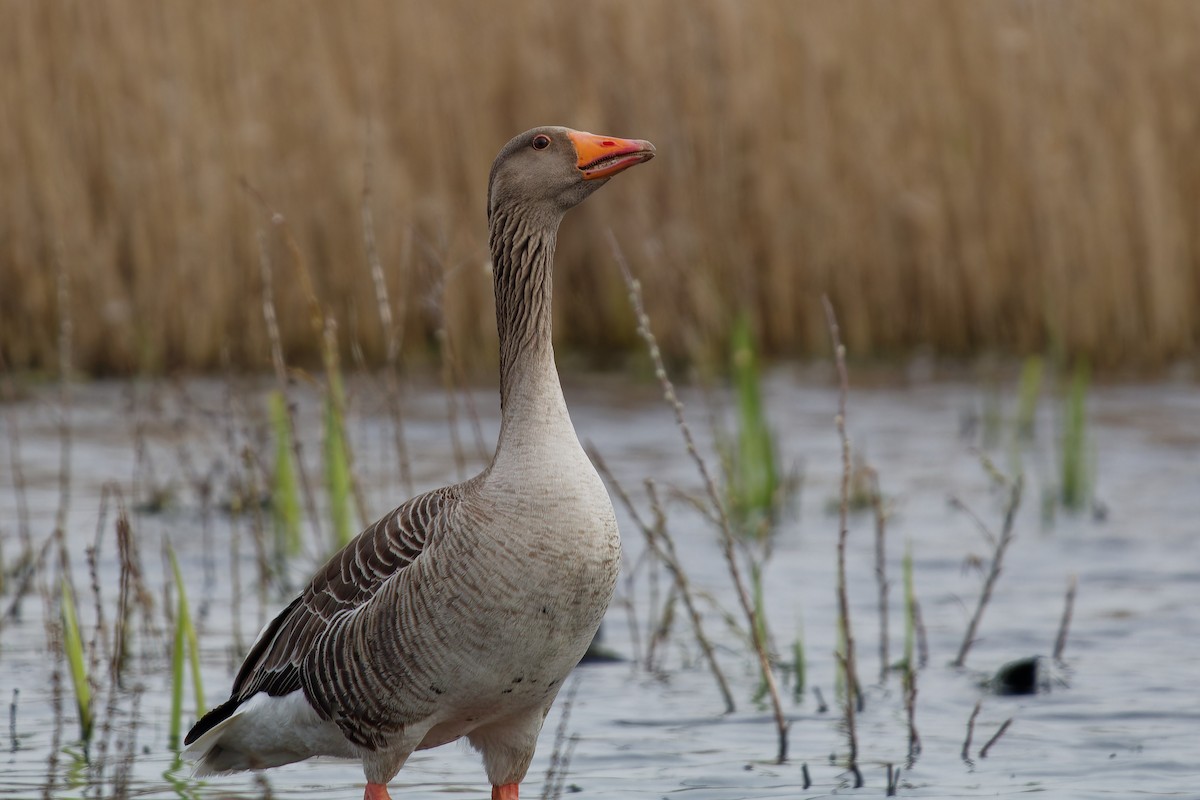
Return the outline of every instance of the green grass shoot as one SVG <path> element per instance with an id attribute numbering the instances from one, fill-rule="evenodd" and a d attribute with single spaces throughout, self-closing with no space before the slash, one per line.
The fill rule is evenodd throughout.
<path id="1" fill-rule="evenodd" d="M 81 740 L 85 742 L 90 740 L 93 730 L 94 719 L 92 714 L 90 685 L 88 680 L 83 645 L 78 626 L 75 599 L 65 576 L 62 580 L 62 613 L 64 629 L 63 644 L 71 675 L 79 716 Z"/>
<path id="2" fill-rule="evenodd" d="M 757 351 L 748 316 L 742 313 L 737 320 L 731 333 L 731 373 L 736 402 L 737 438 L 728 473 L 728 490 L 730 503 L 744 535 L 760 539 L 769 532 L 776 505 L 779 499 L 780 479 L 773 437 L 768 424 L 761 394 L 761 382 Z"/>
<path id="3" fill-rule="evenodd" d="M 1064 409 L 1064 426 L 1061 453 L 1060 498 L 1065 509 L 1076 511 L 1084 509 L 1090 500 L 1090 483 L 1086 460 L 1086 399 L 1090 375 L 1086 361 L 1079 361 L 1076 365 Z"/>
<path id="4" fill-rule="evenodd" d="M 168 552 L 177 591 L 177 609 L 172 651 L 172 686 L 169 731 L 169 747 L 174 750 L 178 750 L 181 734 L 185 649 L 188 657 L 192 678 L 197 718 L 206 709 L 199 663 L 199 653 L 198 640 L 191 617 L 185 586 L 174 550 L 169 547 Z"/>
<path id="5" fill-rule="evenodd" d="M 273 391 L 269 398 L 269 414 L 275 439 L 274 483 L 271 496 L 274 525 L 276 559 L 282 562 L 284 556 L 296 556 L 301 550 L 300 508 L 296 470 L 293 460 L 292 428 L 286 399 L 281 391 Z"/>
<path id="6" fill-rule="evenodd" d="M 1019 385 L 1019 395 L 1016 422 L 1016 435 L 1019 439 L 1030 440 L 1034 438 L 1037 406 L 1044 372 L 1042 358 L 1038 356 L 1031 356 L 1026 359 L 1023 365 Z"/>
<path id="7" fill-rule="evenodd" d="M 803 631 L 802 627 L 798 629 L 796 638 L 793 643 L 792 648 L 793 661 L 792 665 L 793 677 L 793 700 L 797 703 L 802 702 L 806 691 L 806 660 L 803 639 Z"/>

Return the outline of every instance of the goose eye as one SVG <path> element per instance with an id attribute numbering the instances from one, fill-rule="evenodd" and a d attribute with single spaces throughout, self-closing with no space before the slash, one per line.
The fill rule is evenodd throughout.
<path id="1" fill-rule="evenodd" d="M 549 137 L 543 134 L 539 134 L 533 138 L 532 143 L 533 148 L 537 150 L 544 150 L 550 145 L 551 141 Z"/>

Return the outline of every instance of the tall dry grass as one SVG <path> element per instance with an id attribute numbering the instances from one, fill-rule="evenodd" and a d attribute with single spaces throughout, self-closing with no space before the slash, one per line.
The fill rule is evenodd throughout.
<path id="1" fill-rule="evenodd" d="M 359 223 L 364 164 L 369 158 L 378 243 L 393 297 L 408 307 L 405 342 L 411 357 L 432 346 L 441 313 L 458 357 L 489 364 L 494 344 L 484 222 L 484 185 L 490 160 L 505 139 L 528 126 L 549 122 L 654 140 L 661 156 L 568 219 L 560 250 L 558 332 L 563 344 L 600 357 L 635 345 L 635 329 L 603 235 L 612 226 L 642 276 L 650 311 L 667 350 L 686 356 L 718 351 L 737 311 L 748 307 L 768 353 L 823 352 L 826 336 L 818 299 L 824 291 L 836 304 L 850 352 L 888 355 L 919 347 L 949 354 L 1062 348 L 1103 364 L 1150 364 L 1196 355 L 1200 324 L 1200 3 L 1105 0 L 1066 2 L 603 2 L 581 5 L 540 0 L 520 3 L 9 2 L 0 25 L 0 346 L 11 365 L 40 368 L 55 363 L 55 263 L 70 273 L 79 366 L 95 372 L 213 367 L 225 347 L 240 365 L 267 368 L 269 348 L 261 321 L 256 232 L 270 224 L 238 182 L 243 177 L 289 220 L 345 335 L 378 361 L 385 351 Z M 288 359 L 319 360 L 299 282 L 281 274 L 276 299 Z"/>

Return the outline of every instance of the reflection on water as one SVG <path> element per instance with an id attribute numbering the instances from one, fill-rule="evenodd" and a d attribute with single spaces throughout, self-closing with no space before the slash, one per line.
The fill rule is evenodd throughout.
<path id="1" fill-rule="evenodd" d="M 1200 392 L 1185 384 L 1098 388 L 1089 399 L 1097 495 L 1108 518 L 1062 516 L 1048 526 L 1039 505 L 1055 480 L 1057 418 L 1048 402 L 1036 419 L 1037 443 L 1017 451 L 1002 443 L 989 453 L 1001 471 L 1022 464 L 1028 485 L 1010 550 L 964 671 L 949 668 L 975 603 L 990 546 L 953 497 L 998 531 L 1002 503 L 961 424 L 979 410 L 1016 404 L 986 402 L 977 388 L 962 385 L 852 390 L 847 425 L 855 447 L 876 470 L 893 511 L 888 527 L 892 654 L 902 653 L 901 557 L 909 544 L 931 659 L 918 676 L 916 719 L 924 750 L 907 768 L 907 728 L 898 673 L 880 683 L 873 518 L 856 514 L 851 520 L 848 581 L 866 705 L 858 720 L 865 794 L 882 795 L 888 763 L 901 766 L 900 797 L 977 797 L 1041 791 L 1057 798 L 1194 793 L 1194 736 L 1200 722 L 1194 667 L 1200 661 L 1200 616 L 1193 610 L 1200 577 Z M 0 630 L 0 698 L 17 695 L 7 755 L 0 756 L 0 798 L 40 795 L 55 761 L 54 796 L 106 795 L 127 781 L 132 794 L 151 798 L 354 794 L 362 790 L 357 764 L 319 760 L 253 776 L 196 779 L 166 746 L 170 688 L 162 545 L 168 540 L 180 557 L 200 634 L 204 686 L 211 702 L 228 691 L 241 646 L 287 599 L 259 579 L 263 552 L 256 543 L 262 508 L 233 518 L 224 507 L 255 472 L 246 464 L 271 457 L 264 386 L 197 381 L 176 385 L 95 384 L 78 387 L 72 414 L 71 494 L 66 536 L 86 639 L 96 624 L 84 549 L 97 543 L 98 582 L 111 635 L 119 569 L 111 509 L 97 539 L 102 487 L 115 483 L 130 508 L 155 497 L 156 512 L 134 515 L 134 528 L 157 622 L 133 622 L 131 666 L 114 707 L 98 711 L 109 764 L 89 766 L 77 744 L 50 753 L 56 735 L 52 673 L 60 669 L 66 735 L 75 730 L 69 682 L 49 653 L 38 586 Z M 777 532 L 764 580 L 771 633 L 783 659 L 802 634 L 810 682 L 836 710 L 821 713 L 811 691 L 789 705 L 791 762 L 774 765 L 775 735 L 769 713 L 753 701 L 758 685 L 754 661 L 723 613 L 737 608 L 712 527 L 691 505 L 672 494 L 667 519 L 739 708 L 728 716 L 680 611 L 653 674 L 626 662 L 582 667 L 569 729 L 579 737 L 565 783 L 595 798 L 676 795 L 692 799 L 821 797 L 845 792 L 847 776 L 830 762 L 846 755 L 835 700 L 835 519 L 826 512 L 841 479 L 833 390 L 777 371 L 765 391 L 784 462 L 799 464 L 804 488 Z M 645 477 L 694 495 L 702 490 L 667 411 L 649 388 L 599 381 L 566 387 L 576 427 L 640 504 Z M 0 464 L 0 525 L 6 569 L 17 563 L 24 519 L 36 547 L 51 531 L 59 500 L 57 410 L 50 391 L 21 401 L 0 424 L 19 426 L 20 452 L 5 427 Z M 367 509 L 378 515 L 402 501 L 390 419 L 378 392 L 365 383 L 351 393 L 350 436 Z M 628 656 L 643 649 L 669 582 L 642 563 L 642 538 L 620 509 L 627 572 L 605 626 L 605 645 Z M 409 390 L 406 432 L 418 491 L 455 480 L 459 469 L 440 390 Z M 461 745 L 416 754 L 393 785 L 396 796 L 484 797 L 488 788 L 476 755 Z M 1052 652 L 1070 575 L 1079 586 L 1064 663 L 1037 695 L 999 697 L 983 688 L 1001 664 Z M 316 397 L 301 387 L 295 397 L 309 474 L 319 481 L 319 407 Z M 1014 722 L 985 758 L 961 759 L 968 718 L 981 697 L 974 751 L 1011 718 Z M 523 792 L 540 793 L 560 709 L 555 708 Z M 474 397 L 483 439 L 493 441 L 499 424 L 490 390 Z M 684 398 L 698 435 L 722 399 L 693 394 Z M 294 586 L 313 568 L 320 548 L 311 538 L 289 566 Z M 93 683 L 98 705 L 109 701 L 103 667 Z M 473 442 L 472 420 L 462 419 L 459 442 Z M 807 765 L 814 786 L 801 792 L 801 765 Z M 469 445 L 467 469 L 482 465 Z"/>

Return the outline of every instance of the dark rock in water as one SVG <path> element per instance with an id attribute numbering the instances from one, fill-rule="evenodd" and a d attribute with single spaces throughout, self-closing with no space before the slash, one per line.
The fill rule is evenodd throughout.
<path id="1" fill-rule="evenodd" d="M 1033 656 L 1012 661 L 1005 664 L 998 669 L 990 684 L 993 691 L 999 695 L 1029 695 L 1038 693 L 1043 688 L 1039 678 L 1039 657 Z"/>
<path id="2" fill-rule="evenodd" d="M 603 626 L 597 632 L 587 651 L 581 660 L 580 664 L 594 663 L 612 663 L 624 661 L 624 658 L 615 652 L 603 646 L 601 643 L 603 636 Z"/>

